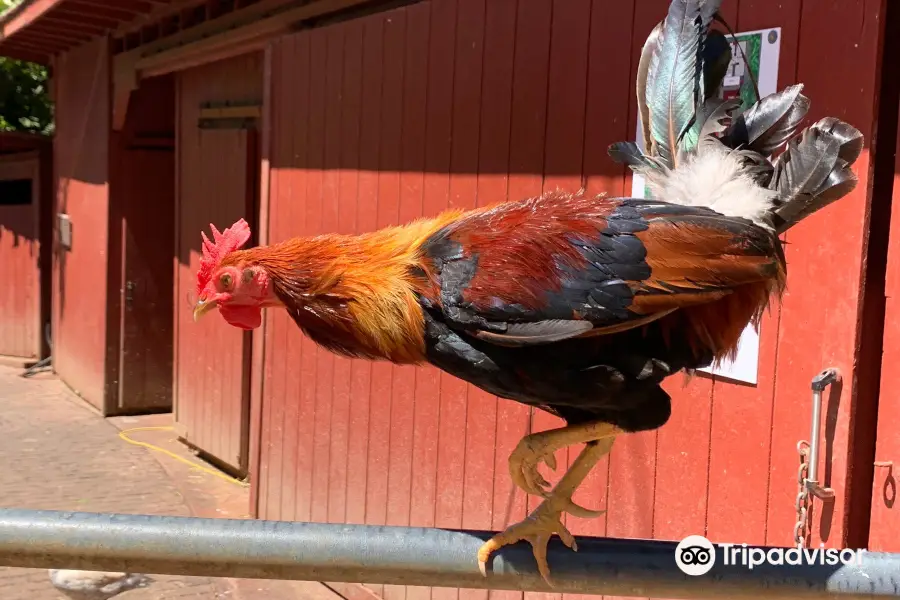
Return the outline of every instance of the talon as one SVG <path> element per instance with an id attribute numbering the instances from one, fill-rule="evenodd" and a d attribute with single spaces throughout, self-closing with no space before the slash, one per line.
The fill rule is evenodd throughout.
<path id="1" fill-rule="evenodd" d="M 548 481 L 540 474 L 536 467 L 529 467 L 528 470 L 530 482 L 540 488 L 548 487 L 550 485 Z"/>
<path id="2" fill-rule="evenodd" d="M 483 576 L 487 577 L 486 569 L 486 565 L 492 553 L 498 548 L 494 542 L 495 538 L 490 538 L 492 539 L 486 542 L 479 548 L 478 553 L 479 570 Z"/>
<path id="3" fill-rule="evenodd" d="M 582 507 L 572 500 L 572 496 L 599 459 L 610 452 L 614 436 L 589 438 L 580 452 L 552 491 L 536 490 L 546 499 L 522 521 L 512 525 L 495 535 L 480 547 L 477 554 L 479 570 L 485 577 L 487 572 L 487 563 L 492 553 L 502 547 L 523 540 L 530 542 L 541 578 L 552 588 L 547 557 L 547 544 L 554 533 L 558 534 L 563 543 L 574 551 L 579 550 L 575 538 L 561 521 L 561 514 L 566 513 L 583 518 L 595 518 L 605 514 L 607 510 L 593 510 Z M 551 451 L 562 446 L 548 443 L 546 435 L 534 434 L 522 439 L 510 457 L 509 468 L 513 482 L 528 493 L 535 493 L 537 483 L 547 483 L 537 471 L 537 464 L 542 461 L 553 467 L 556 463 Z M 599 432 L 593 430 L 592 435 L 596 436 Z"/>
<path id="4" fill-rule="evenodd" d="M 555 457 L 555 453 L 551 452 L 543 456 L 543 460 L 547 465 L 550 469 L 555 471 L 557 468 L 557 462 Z"/>
<path id="5" fill-rule="evenodd" d="M 573 535 L 562 522 L 561 515 L 571 507 L 587 512 L 596 512 L 577 506 L 566 496 L 551 496 L 544 501 L 524 520 L 509 527 L 483 544 L 478 551 L 479 571 L 486 577 L 486 564 L 493 552 L 502 547 L 524 540 L 531 544 L 539 572 L 547 584 L 552 588 L 547 552 L 548 543 L 554 533 L 558 535 L 563 543 L 574 551 L 577 551 L 577 543 Z"/>
<path id="6" fill-rule="evenodd" d="M 550 575 L 549 566 L 547 558 L 547 546 L 550 540 L 551 534 L 543 533 L 536 536 L 531 541 L 533 548 L 533 554 L 537 562 L 539 572 L 543 580 L 552 588 L 553 585 L 550 579 Z"/>
<path id="7" fill-rule="evenodd" d="M 597 518 L 603 515 L 607 512 L 605 509 L 599 510 L 589 509 L 576 504 L 574 501 L 570 500 L 563 510 L 567 513 L 579 518 Z"/>
<path id="8" fill-rule="evenodd" d="M 533 434 L 523 438 L 510 456 L 508 465 L 511 478 L 518 487 L 529 494 L 546 498 L 550 484 L 538 471 L 538 467 L 542 462 L 555 471 L 557 467 L 557 462 L 554 453 L 555 447 L 548 444 L 544 434 Z"/>
<path id="9" fill-rule="evenodd" d="M 568 547 L 577 552 L 577 544 L 575 538 L 567 528 L 564 526 L 557 532 L 562 542 Z"/>
<path id="10" fill-rule="evenodd" d="M 511 476 L 515 484 L 521 489 L 527 493 L 543 497 L 546 497 L 547 491 L 541 487 L 549 485 L 536 470 L 529 467 L 516 468 L 511 465 L 510 470 Z"/>

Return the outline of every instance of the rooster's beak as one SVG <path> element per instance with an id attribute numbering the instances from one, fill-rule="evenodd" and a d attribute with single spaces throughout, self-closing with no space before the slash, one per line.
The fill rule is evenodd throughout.
<path id="1" fill-rule="evenodd" d="M 217 307 L 217 303 L 214 301 L 207 301 L 199 300 L 195 306 L 193 312 L 193 319 L 196 323 L 203 315 Z"/>

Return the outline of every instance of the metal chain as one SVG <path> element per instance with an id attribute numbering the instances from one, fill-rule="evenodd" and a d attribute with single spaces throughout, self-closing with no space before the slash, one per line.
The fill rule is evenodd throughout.
<path id="1" fill-rule="evenodd" d="M 809 452 L 809 443 L 805 441 L 800 441 L 797 445 L 800 463 L 798 468 L 797 477 L 799 490 L 795 502 L 795 508 L 797 520 L 794 526 L 793 538 L 797 548 L 802 549 L 806 547 L 809 535 L 808 526 L 808 511 L 810 503 L 809 492 L 806 483 L 808 471 L 808 465 L 807 460 Z"/>

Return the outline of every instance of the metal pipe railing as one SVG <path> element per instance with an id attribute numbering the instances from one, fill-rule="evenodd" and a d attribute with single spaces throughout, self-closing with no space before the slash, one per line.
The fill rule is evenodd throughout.
<path id="1" fill-rule="evenodd" d="M 366 583 L 540 591 L 551 590 L 539 576 L 529 545 L 522 543 L 496 551 L 487 577 L 480 575 L 475 552 L 490 532 L 414 528 L 65 512 L 0 509 L 0 566 L 122 571 L 156 574 Z M 593 538 L 578 538 L 578 553 L 553 540 L 548 553 L 554 584 L 553 591 L 642 597 L 782 599 L 900 597 L 900 554 L 866 553 L 860 566 L 828 565 L 738 567 L 723 565 L 720 559 L 707 575 L 690 577 L 676 568 L 674 542 Z"/>

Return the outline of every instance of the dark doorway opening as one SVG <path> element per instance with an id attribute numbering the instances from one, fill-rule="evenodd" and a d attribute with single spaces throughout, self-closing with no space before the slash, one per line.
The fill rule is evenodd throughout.
<path id="1" fill-rule="evenodd" d="M 106 414 L 131 414 L 170 411 L 173 403 L 173 318 L 174 299 L 172 291 L 174 278 L 176 171 L 175 133 L 175 81 L 172 75 L 141 80 L 139 88 L 132 92 L 123 129 L 112 136 L 110 258 L 120 258 L 119 268 L 110 268 L 110 313 L 107 371 L 107 391 Z"/>

